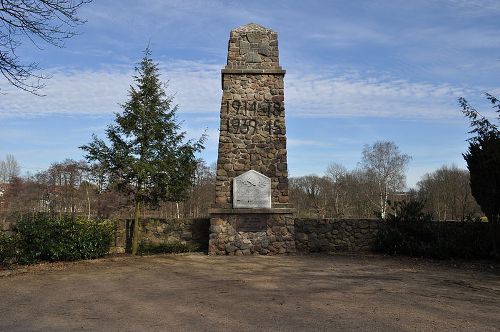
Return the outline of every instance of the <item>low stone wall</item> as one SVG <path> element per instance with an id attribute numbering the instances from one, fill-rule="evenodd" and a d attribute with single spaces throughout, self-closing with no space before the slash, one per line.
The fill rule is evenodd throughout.
<path id="1" fill-rule="evenodd" d="M 140 238 L 140 242 L 151 244 L 170 243 L 189 243 L 197 245 L 202 250 L 206 250 L 208 246 L 210 219 L 199 218 L 197 219 L 144 219 L 140 221 L 141 227 Z M 113 242 L 110 253 L 123 253 L 130 247 L 130 243 L 133 220 L 115 220 L 114 225 L 115 229 Z"/>
<path id="2" fill-rule="evenodd" d="M 295 219 L 295 244 L 297 251 L 302 253 L 313 252 L 355 251 L 369 251 L 373 246 L 377 232 L 381 224 L 377 219 Z"/>
<path id="3" fill-rule="evenodd" d="M 221 214 L 212 214 L 212 219 L 192 219 L 170 220 L 146 219 L 141 221 L 141 234 L 140 241 L 155 244 L 170 242 L 192 243 L 214 255 L 250 255 L 255 254 L 268 255 L 321 252 L 347 252 L 370 251 L 373 247 L 378 231 L 385 224 L 377 219 L 315 219 L 295 218 L 290 214 Z M 129 244 L 132 220 L 117 220 L 115 224 L 115 231 L 111 253 L 124 253 Z M 449 228 L 450 236 L 456 233 L 460 234 L 475 231 L 488 233 L 488 223 L 436 222 L 436 225 Z"/>

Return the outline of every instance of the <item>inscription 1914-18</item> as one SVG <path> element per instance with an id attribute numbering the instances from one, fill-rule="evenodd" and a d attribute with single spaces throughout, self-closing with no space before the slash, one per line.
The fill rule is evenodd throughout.
<path id="1" fill-rule="evenodd" d="M 231 102 L 226 100 L 227 114 L 230 115 L 257 116 L 278 116 L 284 111 L 284 107 L 282 102 L 273 102 L 241 101 L 235 100 Z"/>
<path id="2" fill-rule="evenodd" d="M 231 118 L 227 119 L 227 125 L 229 133 L 240 134 L 267 133 L 271 135 L 285 135 L 285 129 L 282 121 L 275 119 L 274 121 L 272 117 L 279 117 L 283 111 L 284 107 L 282 102 L 275 102 L 239 101 L 236 100 L 232 101 L 226 101 L 227 113 Z M 269 119 L 262 119 L 266 117 Z"/>

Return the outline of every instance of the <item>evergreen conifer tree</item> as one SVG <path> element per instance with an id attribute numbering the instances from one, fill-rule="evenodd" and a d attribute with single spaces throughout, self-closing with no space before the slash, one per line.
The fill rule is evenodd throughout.
<path id="1" fill-rule="evenodd" d="M 463 155 L 468 167 L 470 174 L 470 180 L 471 192 L 485 214 L 492 228 L 491 233 L 494 253 L 498 255 L 500 248 L 500 133 L 496 124 L 492 123 L 475 109 L 469 105 L 465 98 L 460 98 L 459 103 L 465 116 L 470 119 L 472 130 L 469 132 L 476 135 L 469 139 L 469 143 L 468 152 Z M 500 120 L 500 102 L 497 98 L 490 94 L 486 94 L 487 98 L 492 104 L 494 109 L 497 114 L 497 120 Z"/>
<path id="2" fill-rule="evenodd" d="M 86 153 L 86 157 L 89 162 L 99 165 L 99 169 L 105 172 L 108 185 L 130 195 L 134 201 L 134 220 L 132 236 L 132 254 L 136 255 L 138 247 L 140 209 L 145 204 L 157 204 L 162 201 L 179 201 L 184 200 L 190 186 L 196 166 L 195 153 L 202 150 L 205 139 L 205 134 L 197 141 L 187 141 L 176 118 L 177 106 L 172 105 L 173 98 L 165 93 L 167 85 L 160 80 L 158 66 L 151 58 L 151 53 L 148 47 L 142 60 L 136 68 L 135 85 L 130 87 L 128 101 L 122 106 L 124 112 L 115 114 L 115 123 L 108 126 L 106 133 L 110 145 L 95 135 L 90 143 L 81 147 Z"/>

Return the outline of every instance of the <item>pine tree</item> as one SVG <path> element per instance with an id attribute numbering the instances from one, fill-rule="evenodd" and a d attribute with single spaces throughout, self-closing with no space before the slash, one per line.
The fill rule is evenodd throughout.
<path id="1" fill-rule="evenodd" d="M 108 185 L 130 195 L 134 201 L 134 220 L 132 236 L 132 254 L 136 255 L 138 247 L 140 209 L 145 204 L 157 204 L 162 201 L 173 201 L 178 202 L 185 199 L 192 180 L 196 165 L 195 153 L 202 150 L 205 139 L 205 135 L 195 142 L 185 140 L 185 132 L 180 131 L 180 124 L 176 118 L 177 106 L 172 105 L 173 98 L 166 94 L 167 85 L 160 81 L 158 65 L 152 61 L 150 49 L 146 48 L 144 57 L 135 69 L 136 73 L 134 80 L 136 85 L 129 88 L 129 100 L 121 106 L 124 112 L 115 114 L 115 123 L 107 127 L 106 134 L 110 145 L 93 135 L 92 142 L 81 147 L 85 152 L 87 160 L 98 165 L 101 171 L 105 171 Z"/>

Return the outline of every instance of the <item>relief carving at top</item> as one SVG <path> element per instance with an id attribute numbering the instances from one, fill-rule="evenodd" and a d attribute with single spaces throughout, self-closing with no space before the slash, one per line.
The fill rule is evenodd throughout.
<path id="1" fill-rule="evenodd" d="M 269 40 L 267 36 L 266 36 L 260 32 L 248 32 L 246 35 L 246 40 L 241 38 L 239 48 L 240 46 L 240 54 L 245 56 L 246 62 L 251 63 L 258 63 L 262 62 L 261 55 L 265 56 L 269 56 L 270 50 Z"/>

